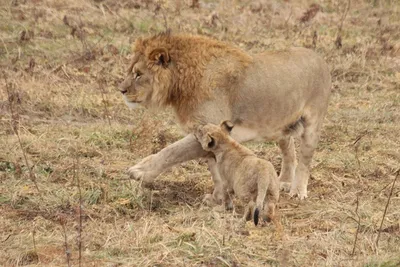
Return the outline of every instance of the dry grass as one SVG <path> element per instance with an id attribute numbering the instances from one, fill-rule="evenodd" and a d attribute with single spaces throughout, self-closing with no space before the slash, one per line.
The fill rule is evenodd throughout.
<path id="1" fill-rule="evenodd" d="M 290 1 L 170 1 L 134 0 L 64 1 L 58 0 L 4 1 L 0 2 L 0 63 L 2 71 L 0 105 L 0 266 L 28 265 L 35 266 L 78 266 L 80 244 L 82 266 L 384 266 L 400 266 L 400 186 L 397 182 L 391 192 L 396 170 L 400 167 L 400 3 L 392 0 L 353 0 L 341 26 L 348 1 Z M 126 108 L 115 87 L 123 77 L 130 58 L 130 45 L 137 36 L 164 30 L 166 25 L 176 31 L 206 34 L 231 42 L 249 51 L 284 48 L 292 45 L 312 47 L 327 59 L 332 70 L 334 88 L 320 144 L 314 159 L 308 200 L 300 202 L 282 195 L 280 206 L 283 234 L 270 225 L 256 228 L 249 223 L 243 232 L 234 229 L 240 215 L 231 212 L 220 213 L 201 205 L 202 195 L 211 191 L 212 183 L 205 166 L 197 162 L 189 162 L 164 173 L 153 191 L 143 190 L 137 182 L 127 180 L 123 170 L 145 156 L 154 152 L 182 137 L 169 112 L 154 114 L 144 110 L 131 111 Z M 272 143 L 247 144 L 261 156 L 272 161 L 279 170 L 280 160 L 278 148 Z M 389 194 L 391 198 L 383 223 L 377 248 L 376 240 Z M 8 96 L 4 76 L 14 85 Z M 340 26 L 341 48 L 335 46 Z M 82 211 L 82 228 L 78 223 Z M 10 102 L 15 114 L 10 113 Z M 33 177 L 40 191 L 36 190 Z"/>

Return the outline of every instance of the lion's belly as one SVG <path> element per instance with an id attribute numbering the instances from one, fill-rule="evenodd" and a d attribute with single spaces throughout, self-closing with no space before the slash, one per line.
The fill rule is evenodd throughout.
<path id="1" fill-rule="evenodd" d="M 238 125 L 232 129 L 231 135 L 236 141 L 240 142 L 244 142 L 253 140 L 255 141 L 272 140 L 276 140 L 282 135 L 281 132 L 277 132 L 267 131 L 264 129 L 261 131 L 257 129 L 253 129 L 248 127 L 245 127 Z"/>

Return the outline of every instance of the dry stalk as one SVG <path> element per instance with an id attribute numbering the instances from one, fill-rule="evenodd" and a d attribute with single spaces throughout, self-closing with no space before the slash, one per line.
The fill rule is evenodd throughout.
<path id="1" fill-rule="evenodd" d="M 315 4 L 311 4 L 309 8 L 307 10 L 302 16 L 299 20 L 301 23 L 305 23 L 309 21 L 314 18 L 321 9 L 321 6 L 317 4 L 313 3 Z"/>
<path id="2" fill-rule="evenodd" d="M 103 38 L 101 35 L 101 38 L 94 44 L 92 44 L 87 41 L 87 34 L 83 28 L 84 24 L 81 17 L 79 17 L 79 22 L 73 20 L 69 17 L 65 15 L 63 19 L 63 23 L 71 29 L 71 30 L 70 34 L 74 37 L 78 38 L 82 45 L 82 54 L 80 55 L 79 56 L 77 60 L 82 59 L 88 60 L 92 60 L 95 59 L 96 54 L 95 49 L 100 42 Z"/>
<path id="3" fill-rule="evenodd" d="M 286 39 L 289 39 L 290 35 L 289 37 L 290 33 L 289 35 L 290 29 L 289 22 L 292 16 L 293 10 L 291 5 L 290 8 L 290 12 L 288 16 L 285 20 L 284 26 L 286 33 Z"/>
<path id="4" fill-rule="evenodd" d="M 355 235 L 354 244 L 353 242 L 353 247 L 352 251 L 351 256 L 354 256 L 355 251 L 358 238 L 358 236 L 360 229 L 361 224 L 360 223 L 361 219 L 358 213 L 359 201 L 359 195 L 357 194 L 356 204 L 355 213 L 357 217 L 357 220 L 355 220 L 357 223 L 357 229 Z"/>
<path id="5" fill-rule="evenodd" d="M 32 238 L 34 250 L 35 254 L 37 254 L 37 251 L 35 238 L 36 231 L 34 226 L 32 233 Z"/>
<path id="6" fill-rule="evenodd" d="M 3 38 L 1 36 L 0 38 L 1 40 L 7 55 L 8 56 L 9 56 L 9 52 L 7 48 L 7 45 L 5 43 Z"/>
<path id="7" fill-rule="evenodd" d="M 355 157 L 357 161 L 358 168 L 360 169 L 361 167 L 360 161 L 358 155 L 359 148 L 360 142 L 360 141 L 364 136 L 368 134 L 368 132 L 364 132 L 364 133 L 357 137 L 355 141 L 353 143 L 355 153 Z"/>
<path id="8" fill-rule="evenodd" d="M 104 87 L 105 81 L 104 79 L 100 79 L 98 82 L 101 93 L 102 99 L 104 110 L 104 115 L 107 119 L 109 125 L 111 128 L 111 122 L 110 118 L 111 116 L 109 112 L 107 104 L 108 102 L 106 98 L 105 93 Z"/>
<path id="9" fill-rule="evenodd" d="M 79 201 L 79 206 L 78 211 L 79 215 L 78 220 L 78 237 L 77 241 L 78 245 L 78 256 L 79 266 L 81 266 L 82 256 L 82 230 L 83 232 L 82 221 L 83 216 L 82 213 L 82 195 L 80 181 L 79 172 L 78 174 L 79 168 L 79 159 L 77 154 L 76 156 L 76 163 L 74 163 L 74 180 L 76 181 L 78 189 Z"/>
<path id="10" fill-rule="evenodd" d="M 18 112 L 14 109 L 14 98 L 12 90 L 13 92 L 14 83 L 10 82 L 9 84 L 6 78 L 5 80 L 6 84 L 6 89 L 8 97 L 9 107 L 11 115 L 11 122 L 10 122 L 12 130 L 17 137 L 24 159 L 24 160 L 29 172 L 29 177 L 30 179 L 34 184 L 39 194 L 41 194 L 41 190 L 40 192 L 36 179 L 36 178 L 28 161 L 27 155 L 23 145 L 21 139 L 18 129 L 19 123 L 19 116 Z"/>
<path id="11" fill-rule="evenodd" d="M 312 44 L 312 48 L 315 49 L 317 45 L 318 38 L 317 31 L 314 31 L 313 35 Z"/>
<path id="12" fill-rule="evenodd" d="M 337 36 L 335 42 L 335 44 L 337 48 L 341 48 L 342 46 L 342 39 L 341 34 L 345 18 L 347 17 L 348 12 L 350 8 L 350 6 L 351 0 L 348 0 L 348 2 L 345 10 L 341 18 L 341 20 L 340 24 L 338 28 Z"/>
<path id="13" fill-rule="evenodd" d="M 67 266 L 70 267 L 71 265 L 70 261 L 71 255 L 71 253 L 68 246 L 68 241 L 66 229 L 65 225 L 66 223 L 64 216 L 60 218 L 60 223 L 62 227 L 63 231 L 64 241 L 65 252 L 66 256 Z"/>
<path id="14" fill-rule="evenodd" d="M 163 21 L 165 29 L 165 31 L 166 31 L 170 30 L 168 26 L 168 24 L 167 17 L 165 13 L 165 9 L 161 2 L 158 2 L 156 5 L 156 9 L 154 11 L 155 15 L 156 14 L 159 12 L 161 12 L 164 21 Z"/>
<path id="15" fill-rule="evenodd" d="M 376 249 L 378 248 L 379 238 L 380 240 L 380 235 L 382 228 L 384 220 L 385 217 L 387 212 L 391 197 L 393 193 L 394 187 L 397 179 L 400 173 L 400 169 L 399 168 L 396 172 L 396 175 L 393 181 L 392 185 L 387 201 L 384 212 L 382 218 L 381 223 L 379 228 L 378 233 L 375 244 L 376 245 Z"/>

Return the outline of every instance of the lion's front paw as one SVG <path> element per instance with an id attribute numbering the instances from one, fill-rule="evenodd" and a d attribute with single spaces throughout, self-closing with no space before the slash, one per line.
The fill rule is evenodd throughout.
<path id="1" fill-rule="evenodd" d="M 145 172 L 141 170 L 135 166 L 131 167 L 127 170 L 127 173 L 131 179 L 133 179 L 139 181 L 143 179 L 145 175 Z"/>
<path id="2" fill-rule="evenodd" d="M 150 183 L 161 173 L 152 165 L 154 165 L 153 160 L 153 155 L 147 157 L 140 162 L 134 166 L 129 168 L 127 172 L 127 173 L 131 179 L 138 180 L 136 181 L 142 180 L 144 184 L 149 183 Z"/>

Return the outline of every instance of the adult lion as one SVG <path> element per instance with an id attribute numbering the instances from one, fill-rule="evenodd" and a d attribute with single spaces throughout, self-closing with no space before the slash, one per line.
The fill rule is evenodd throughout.
<path id="1" fill-rule="evenodd" d="M 331 86 L 330 72 L 324 60 L 312 51 L 304 48 L 294 48 L 286 50 L 250 55 L 239 49 L 222 42 L 202 36 L 163 33 L 152 37 L 137 40 L 134 47 L 134 57 L 127 76 L 120 89 L 128 106 L 133 107 L 139 104 L 149 108 L 162 108 L 171 106 L 175 112 L 179 123 L 189 134 L 184 138 L 165 148 L 158 153 L 147 157 L 127 171 L 133 179 L 142 179 L 145 184 L 150 183 L 162 172 L 173 165 L 201 157 L 210 157 L 191 133 L 195 125 L 210 123 L 218 124 L 222 121 L 229 120 L 235 124 L 231 136 L 239 142 L 254 140 L 276 140 L 283 154 L 280 178 L 281 188 L 288 190 L 291 197 L 296 195 L 301 199 L 306 198 L 310 163 L 319 138 L 321 126 L 327 109 Z M 211 158 L 208 162 L 214 183 L 213 199 L 216 203 L 220 203 L 222 198 L 222 189 L 221 180 L 215 162 Z M 295 135 L 300 135 L 300 153 L 297 167 L 294 140 Z"/>

